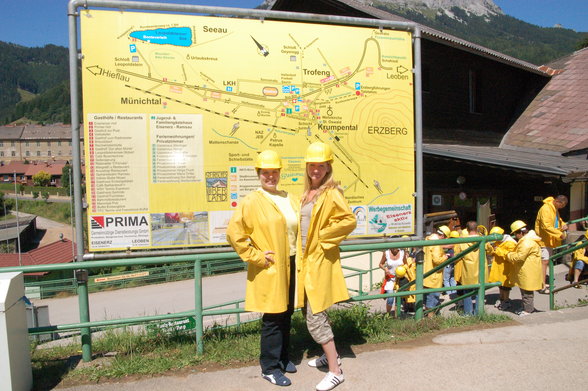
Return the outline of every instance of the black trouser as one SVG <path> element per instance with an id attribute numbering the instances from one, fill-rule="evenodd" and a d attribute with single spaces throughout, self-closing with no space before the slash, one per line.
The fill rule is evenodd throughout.
<path id="1" fill-rule="evenodd" d="M 295 288 L 296 270 L 295 261 L 295 256 L 290 256 L 290 273 L 288 305 L 287 310 L 281 313 L 265 313 L 262 318 L 262 323 L 260 345 L 260 363 L 263 374 L 269 374 L 272 370 L 280 368 L 279 363 L 283 362 L 285 366 L 289 360 L 289 347 L 291 322 L 291 318 L 293 311 Z"/>

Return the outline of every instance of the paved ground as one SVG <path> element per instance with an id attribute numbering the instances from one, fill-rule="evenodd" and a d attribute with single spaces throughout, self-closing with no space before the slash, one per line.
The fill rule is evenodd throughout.
<path id="1" fill-rule="evenodd" d="M 37 235 L 35 239 L 38 243 L 38 247 L 52 243 L 61 239 L 61 234 L 65 238 L 73 241 L 74 233 L 71 225 L 65 224 L 39 216 L 37 216 L 36 223 L 37 231 Z M 23 212 L 19 212 L 18 215 L 24 217 L 32 215 Z M 12 210 L 11 214 L 16 214 L 16 212 Z"/>

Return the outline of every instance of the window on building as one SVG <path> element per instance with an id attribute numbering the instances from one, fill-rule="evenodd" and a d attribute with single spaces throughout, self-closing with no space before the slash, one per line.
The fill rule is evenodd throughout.
<path id="1" fill-rule="evenodd" d="M 16 152 L 15 151 L 11 151 L 11 156 L 14 157 L 16 156 Z"/>
<path id="2" fill-rule="evenodd" d="M 27 147 L 29 147 L 29 143 L 27 140 L 25 143 L 26 148 Z"/>
<path id="3" fill-rule="evenodd" d="M 468 76 L 469 78 L 468 82 L 469 88 L 469 109 L 470 113 L 482 113 L 482 107 L 481 99 L 482 95 L 481 90 L 481 79 L 480 72 L 475 70 L 469 70 Z"/>
<path id="4" fill-rule="evenodd" d="M 37 147 L 40 147 L 40 141 L 37 141 L 36 144 Z"/>
<path id="5" fill-rule="evenodd" d="M 15 142 L 13 141 L 11 141 L 11 146 L 14 147 L 15 146 Z"/>
<path id="6" fill-rule="evenodd" d="M 51 142 L 49 141 L 47 141 L 47 146 L 50 147 L 51 146 Z"/>
<path id="7" fill-rule="evenodd" d="M 61 140 L 60 142 L 59 140 L 57 143 L 58 146 L 61 146 L 62 144 Z"/>
<path id="8" fill-rule="evenodd" d="M 0 141 L 0 147 L 3 147 L 4 145 L 3 141 Z"/>
<path id="9" fill-rule="evenodd" d="M 52 156 L 50 149 L 48 152 L 47 150 L 47 156 L 50 156 L 48 157 Z"/>
<path id="10" fill-rule="evenodd" d="M 39 156 L 41 156 L 41 151 L 36 151 L 36 155 Z"/>
<path id="11" fill-rule="evenodd" d="M 69 146 L 71 147 L 72 146 L 72 142 L 70 140 L 69 142 Z"/>
<path id="12" fill-rule="evenodd" d="M 58 152 L 59 157 L 60 156 L 62 156 L 62 152 L 60 149 Z"/>
<path id="13" fill-rule="evenodd" d="M 4 151 L 0 151 L 0 156 L 3 157 L 4 157 Z"/>
<path id="14" fill-rule="evenodd" d="M 27 157 L 30 156 L 30 151 L 26 151 L 25 154 Z"/>

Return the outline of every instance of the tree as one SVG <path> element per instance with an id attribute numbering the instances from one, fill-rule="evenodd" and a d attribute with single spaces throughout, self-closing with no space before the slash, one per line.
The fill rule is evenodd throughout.
<path id="1" fill-rule="evenodd" d="M 51 174 L 42 170 L 37 173 L 33 175 L 32 179 L 35 186 L 48 186 L 51 180 Z"/>
<path id="2" fill-rule="evenodd" d="M 48 202 L 49 196 L 49 192 L 45 191 L 43 191 L 41 195 L 42 195 L 43 200 L 46 202 Z"/>
<path id="3" fill-rule="evenodd" d="M 582 48 L 588 47 L 588 35 L 586 35 L 577 45 L 577 50 L 584 49 Z"/>
<path id="4" fill-rule="evenodd" d="M 70 193 L 70 179 L 71 169 L 72 169 L 70 165 L 66 165 L 62 168 L 61 187 L 65 189 L 67 197 Z"/>

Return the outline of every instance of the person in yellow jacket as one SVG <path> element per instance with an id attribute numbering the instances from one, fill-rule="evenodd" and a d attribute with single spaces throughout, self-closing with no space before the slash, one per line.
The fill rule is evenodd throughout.
<path id="1" fill-rule="evenodd" d="M 447 260 L 448 258 L 442 246 L 437 245 L 435 246 L 424 246 L 424 259 L 423 272 L 426 273 Z M 424 288 L 439 288 L 443 286 L 443 269 L 441 269 L 430 275 L 424 279 L 423 284 Z M 433 308 L 439 305 L 440 292 L 433 292 L 424 295 L 424 304 L 427 309 Z M 443 225 L 438 228 L 436 233 L 429 235 L 425 240 L 440 240 L 449 237 L 451 231 L 447 226 Z M 429 312 L 428 315 L 430 317 L 434 316 L 434 312 Z"/>
<path id="2" fill-rule="evenodd" d="M 523 309 L 516 313 L 521 316 L 525 316 L 535 311 L 534 302 L 534 291 L 541 289 L 542 285 L 541 255 L 540 238 L 533 230 L 528 231 L 524 222 L 519 219 L 511 224 L 511 235 L 517 240 L 517 244 L 514 250 L 506 255 L 506 261 L 513 263 L 513 268 L 514 282 L 520 288 L 523 305 Z"/>
<path id="3" fill-rule="evenodd" d="M 296 372 L 296 368 L 289 358 L 289 344 L 291 320 L 294 306 L 296 269 L 295 264 L 296 245 L 298 230 L 299 200 L 286 192 L 278 189 L 278 185 L 282 166 L 280 156 L 272 150 L 265 150 L 258 155 L 256 169 L 262 187 L 246 196 L 235 211 L 227 228 L 227 239 L 242 260 L 248 263 L 245 304 L 245 311 L 263 312 L 260 345 L 260 362 L 263 378 L 278 386 L 287 386 L 292 383 L 282 372 Z"/>
<path id="4" fill-rule="evenodd" d="M 461 269 L 460 278 L 461 285 L 470 285 L 479 283 L 479 271 L 480 267 L 479 263 L 480 253 L 478 249 L 468 253 L 458 260 Z M 470 296 L 463 299 L 464 315 L 473 315 L 478 313 L 478 307 L 484 303 L 484 298 L 479 298 L 477 296 Z M 479 236 L 477 221 L 468 221 L 466 224 L 467 237 Z M 462 252 L 469 248 L 472 244 L 470 243 L 461 243 L 455 245 L 455 252 L 458 253 Z M 464 290 L 462 294 L 470 292 L 472 290 Z M 487 270 L 485 275 L 488 275 Z"/>
<path id="5" fill-rule="evenodd" d="M 462 279 L 463 268 L 463 264 L 461 260 L 457 260 L 454 264 L 454 278 L 457 284 L 458 285 L 462 285 L 461 281 Z M 465 228 L 463 229 L 462 229 L 459 235 L 461 238 L 469 236 L 468 232 L 466 228 Z M 454 255 L 455 255 L 459 254 L 458 247 L 454 245 Z"/>
<path id="6" fill-rule="evenodd" d="M 496 300 L 495 307 L 503 311 L 510 309 L 512 304 L 510 298 L 510 292 L 514 286 L 513 265 L 506 261 L 506 255 L 514 250 L 517 242 L 508 234 L 504 234 L 504 230 L 500 227 L 496 226 L 490 230 L 489 234 L 499 234 L 503 235 L 502 241 L 492 243 L 487 253 L 493 257 L 490 273 L 488 278 L 489 282 L 501 282 L 502 286 L 499 286 L 499 300 Z"/>
<path id="7" fill-rule="evenodd" d="M 549 288 L 546 281 L 549 259 L 553 253 L 553 248 L 560 246 L 565 238 L 568 228 L 559 215 L 559 210 L 565 207 L 568 202 L 568 198 L 564 195 L 559 195 L 556 197 L 548 197 L 544 199 L 542 207 L 539 209 L 535 223 L 535 232 L 541 239 L 541 248 L 542 270 L 543 278 L 542 287 L 539 293 L 549 293 Z"/>
<path id="8" fill-rule="evenodd" d="M 568 279 L 573 284 L 575 288 L 581 289 L 581 287 L 578 283 L 581 275 L 586 272 L 588 272 L 588 247 L 584 247 L 574 251 L 573 256 L 573 261 L 570 268 Z M 588 241 L 588 230 L 584 236 Z"/>
<path id="9" fill-rule="evenodd" d="M 336 302 L 347 300 L 349 296 L 340 261 L 339 244 L 356 228 L 356 219 L 345 199 L 342 190 L 333 178 L 333 154 L 329 145 L 316 141 L 307 148 L 305 159 L 306 164 L 305 187 L 302 199 L 297 261 L 298 277 L 298 303 L 304 303 L 303 311 L 305 315 L 308 329 L 313 339 L 322 346 L 324 353 L 321 357 L 309 361 L 308 365 L 314 367 L 328 367 L 328 372 L 324 378 L 315 388 L 320 391 L 329 390 L 343 382 L 344 378 L 335 344 L 334 337 L 326 310 Z"/>

